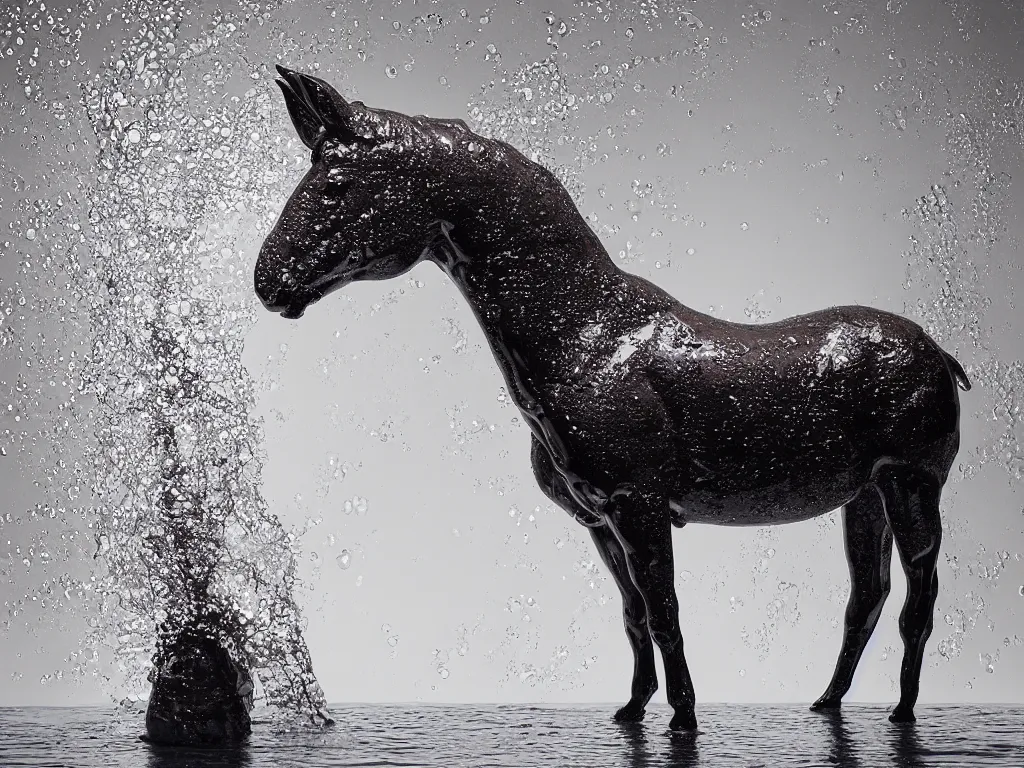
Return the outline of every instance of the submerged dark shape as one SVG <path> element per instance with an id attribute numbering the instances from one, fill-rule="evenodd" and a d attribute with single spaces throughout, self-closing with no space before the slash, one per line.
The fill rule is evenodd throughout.
<path id="1" fill-rule="evenodd" d="M 237 662 L 228 651 L 222 638 L 227 622 L 222 615 L 207 621 L 196 622 L 179 630 L 161 633 L 161 639 L 167 638 L 156 655 L 150 679 L 153 685 L 145 720 L 147 741 L 160 744 L 187 745 L 206 745 L 238 743 L 251 734 L 250 712 L 253 706 L 254 685 L 248 670 Z"/>
<path id="2" fill-rule="evenodd" d="M 449 274 L 475 312 L 516 403 L 532 431 L 532 464 L 542 491 L 586 526 L 623 596 L 625 625 L 635 661 L 631 698 L 615 718 L 638 721 L 657 686 L 653 645 L 663 654 L 673 729 L 695 729 L 695 695 L 684 655 L 675 592 L 671 528 L 691 522 L 724 525 L 769 525 L 805 520 L 842 507 L 852 585 L 842 646 L 833 678 L 814 708 L 838 708 L 889 592 L 889 563 L 894 540 L 909 584 L 899 624 L 905 645 L 899 702 L 889 719 L 913 721 L 925 642 L 930 635 L 937 592 L 936 565 L 941 537 L 940 494 L 959 446 L 959 387 L 971 388 L 962 367 L 913 321 L 864 306 L 836 307 L 764 325 L 733 324 L 690 309 L 650 282 L 616 267 L 555 176 L 508 145 L 473 134 L 462 121 L 410 116 L 347 102 L 323 80 L 278 66 L 289 113 L 301 139 L 312 151 L 312 167 L 293 193 L 259 253 L 254 287 L 267 308 L 297 319 L 311 303 L 354 280 L 395 278 L 426 258 Z"/>

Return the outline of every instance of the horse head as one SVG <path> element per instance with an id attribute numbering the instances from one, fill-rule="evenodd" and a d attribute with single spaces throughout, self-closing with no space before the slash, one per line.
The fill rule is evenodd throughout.
<path id="1" fill-rule="evenodd" d="M 300 317 L 309 305 L 352 281 L 388 279 L 403 274 L 428 254 L 431 241 L 440 232 L 439 198 L 450 193 L 439 165 L 439 154 L 454 152 L 471 134 L 462 121 L 445 121 L 368 108 L 358 101 L 348 102 L 324 80 L 278 66 L 277 82 L 283 92 L 290 118 L 301 141 L 310 149 L 312 166 L 293 192 L 258 255 L 254 278 L 256 292 L 266 307 L 292 319 Z"/>

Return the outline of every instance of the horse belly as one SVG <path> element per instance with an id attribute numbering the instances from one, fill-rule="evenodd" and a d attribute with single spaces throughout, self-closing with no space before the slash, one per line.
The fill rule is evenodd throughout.
<path id="1" fill-rule="evenodd" d="M 817 482 L 804 483 L 798 487 L 785 483 L 759 488 L 697 488 L 675 495 L 669 502 L 674 524 L 697 523 L 730 526 L 762 526 L 799 522 L 823 515 L 851 501 L 868 481 L 866 477 L 855 477 L 853 473 L 841 473 L 837 476 L 820 478 Z"/>

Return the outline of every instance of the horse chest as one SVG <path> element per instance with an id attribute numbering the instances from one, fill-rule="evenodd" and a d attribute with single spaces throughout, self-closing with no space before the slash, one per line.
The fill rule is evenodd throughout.
<path id="1" fill-rule="evenodd" d="M 602 514 L 608 500 L 608 494 L 593 482 L 592 472 L 585 468 L 589 465 L 573 449 L 574 441 L 567 438 L 564 419 L 556 419 L 553 411 L 557 410 L 558 397 L 549 389 L 537 386 L 534 374 L 514 345 L 492 342 L 492 348 L 502 370 L 512 398 L 530 429 L 542 453 L 543 470 L 539 474 L 546 478 L 541 482 L 551 484 L 567 495 L 577 520 L 587 526 L 603 525 Z"/>

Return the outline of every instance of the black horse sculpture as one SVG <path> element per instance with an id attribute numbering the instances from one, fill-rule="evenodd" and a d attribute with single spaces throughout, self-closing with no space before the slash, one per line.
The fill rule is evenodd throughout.
<path id="1" fill-rule="evenodd" d="M 899 625 L 905 645 L 900 700 L 889 719 L 911 722 L 937 592 L 936 563 L 941 540 L 940 494 L 959 446 L 959 387 L 971 387 L 962 367 L 916 324 L 900 316 L 861 306 L 838 307 L 759 326 L 726 322 L 685 307 L 651 282 L 618 269 L 554 175 L 507 144 L 473 134 L 462 121 L 408 116 L 347 101 L 321 79 L 280 67 L 279 83 L 298 136 L 312 152 L 312 167 L 296 188 L 262 247 L 255 270 L 255 289 L 267 309 L 298 319 L 309 305 L 352 281 L 392 279 L 427 259 L 446 271 L 470 304 L 532 435 L 532 468 L 544 493 L 586 526 L 623 596 L 625 625 L 635 660 L 630 701 L 615 713 L 618 720 L 639 720 L 657 687 L 652 639 L 663 655 L 672 729 L 695 729 L 695 696 L 683 649 L 675 590 L 671 531 L 690 522 L 746 526 L 796 523 L 842 507 L 851 586 L 841 650 L 833 678 L 814 708 L 839 708 L 890 588 L 890 554 L 894 538 L 909 586 Z"/>

